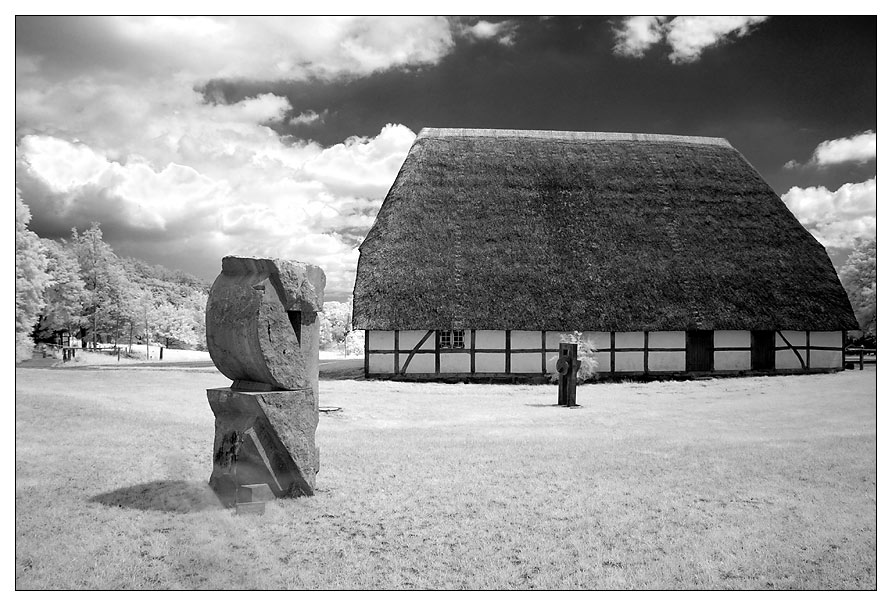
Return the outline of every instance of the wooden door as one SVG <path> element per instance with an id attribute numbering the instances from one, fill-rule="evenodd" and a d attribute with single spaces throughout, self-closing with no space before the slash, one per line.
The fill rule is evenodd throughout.
<path id="1" fill-rule="evenodd" d="M 751 366 L 753 370 L 775 370 L 775 332 L 772 330 L 757 330 L 752 332 Z"/>
<path id="2" fill-rule="evenodd" d="M 711 371 L 713 367 L 714 337 L 713 331 L 699 330 L 692 330 L 686 332 L 686 371 Z"/>

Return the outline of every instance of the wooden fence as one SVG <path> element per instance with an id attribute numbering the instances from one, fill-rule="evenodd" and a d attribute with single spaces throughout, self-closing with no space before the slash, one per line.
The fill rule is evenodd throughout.
<path id="1" fill-rule="evenodd" d="M 863 370 L 865 364 L 877 364 L 876 354 L 877 350 L 860 347 L 848 347 L 845 351 L 845 363 L 858 363 L 859 370 Z"/>

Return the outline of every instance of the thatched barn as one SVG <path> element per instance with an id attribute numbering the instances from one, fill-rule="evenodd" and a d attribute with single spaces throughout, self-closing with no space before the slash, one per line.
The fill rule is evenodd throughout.
<path id="1" fill-rule="evenodd" d="M 370 377 L 408 378 L 541 377 L 552 371 L 562 332 L 582 331 L 596 344 L 600 376 L 826 371 L 843 368 L 845 331 L 858 328 L 850 303 L 824 248 L 799 222 L 752 166 L 726 139 L 643 134 L 424 128 L 417 137 L 361 248 L 354 294 L 354 328 L 366 331 L 365 372 Z"/>

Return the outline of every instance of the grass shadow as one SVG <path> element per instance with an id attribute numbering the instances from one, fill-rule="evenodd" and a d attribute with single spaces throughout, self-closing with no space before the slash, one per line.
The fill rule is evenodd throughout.
<path id="1" fill-rule="evenodd" d="M 159 480 L 118 489 L 91 497 L 88 501 L 112 507 L 120 507 L 147 511 L 148 510 L 183 513 L 224 509 L 211 488 L 206 482 L 173 480 Z"/>
<path id="2" fill-rule="evenodd" d="M 364 359 L 347 359 L 343 360 L 333 359 L 320 360 L 319 365 L 319 381 L 334 380 L 364 380 Z"/>

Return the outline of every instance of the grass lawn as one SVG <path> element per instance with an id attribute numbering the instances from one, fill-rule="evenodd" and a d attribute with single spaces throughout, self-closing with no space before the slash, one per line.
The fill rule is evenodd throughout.
<path id="1" fill-rule="evenodd" d="M 105 368 L 16 368 L 16 589 L 440 588 L 875 589 L 877 585 L 877 495 L 876 368 L 825 375 L 580 386 L 577 409 L 555 408 L 556 386 L 406 384 L 342 379 L 321 381 L 321 405 L 343 408 L 321 417 L 316 439 L 322 454 L 317 496 L 271 503 L 263 517 L 237 516 L 221 507 L 206 485 L 211 469 L 214 420 L 203 390 L 230 384 L 214 368 L 137 365 Z"/>

